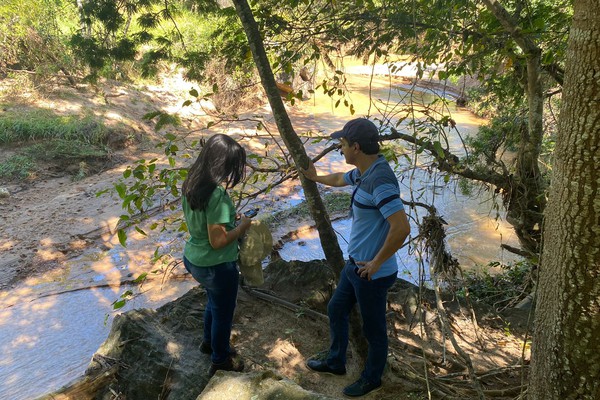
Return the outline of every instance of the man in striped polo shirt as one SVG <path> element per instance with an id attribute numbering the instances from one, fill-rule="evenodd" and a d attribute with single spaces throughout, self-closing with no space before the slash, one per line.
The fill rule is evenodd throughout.
<path id="1" fill-rule="evenodd" d="M 396 280 L 398 267 L 394 256 L 410 233 L 410 226 L 400 196 L 398 181 L 393 171 L 383 156 L 379 154 L 379 133 L 377 127 L 364 117 L 349 121 L 340 131 L 334 132 L 331 137 L 339 140 L 346 163 L 357 167 L 347 172 L 319 175 L 312 163 L 302 172 L 308 179 L 330 186 L 339 187 L 349 185 L 354 186 L 351 204 L 352 225 L 348 250 L 349 259 L 342 271 L 339 283 L 328 305 L 331 341 L 328 356 L 325 360 L 309 359 L 307 365 L 311 370 L 339 375 L 345 374 L 346 354 L 349 337 L 348 321 L 351 309 L 358 303 L 363 323 L 363 331 L 368 343 L 368 354 L 366 364 L 358 380 L 343 390 L 344 395 L 354 397 L 364 395 L 380 387 L 382 374 L 387 360 L 388 344 L 386 318 L 387 292 Z"/>

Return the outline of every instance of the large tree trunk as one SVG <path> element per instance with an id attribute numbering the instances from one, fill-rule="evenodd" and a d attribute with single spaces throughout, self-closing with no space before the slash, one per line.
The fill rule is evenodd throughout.
<path id="1" fill-rule="evenodd" d="M 539 284 L 532 352 L 531 378 L 529 391 L 531 400 L 562 400 L 569 399 L 600 400 L 600 174 L 597 169 L 600 164 L 600 17 L 597 0 L 575 0 L 573 21 L 568 45 L 566 73 L 552 180 L 544 224 L 542 257 L 539 273 Z"/>
<path id="2" fill-rule="evenodd" d="M 267 95 L 280 134 L 296 165 L 307 168 L 309 159 L 301 141 L 294 130 L 276 85 L 273 73 L 264 48 L 264 44 L 251 10 L 246 0 L 234 0 L 236 10 L 246 34 L 262 83 Z M 299 174 L 307 202 L 319 233 L 321 243 L 326 259 L 338 277 L 344 265 L 343 254 L 339 246 L 336 235 L 319 193 L 315 182 L 306 179 L 303 175 Z"/>

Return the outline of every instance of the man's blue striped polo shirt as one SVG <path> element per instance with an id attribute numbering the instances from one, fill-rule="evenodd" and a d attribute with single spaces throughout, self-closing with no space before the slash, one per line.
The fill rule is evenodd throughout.
<path id="1" fill-rule="evenodd" d="M 344 179 L 346 183 L 355 186 L 352 204 L 352 225 L 348 250 L 348 254 L 356 261 L 371 261 L 383 246 L 389 230 L 389 224 L 386 218 L 399 211 L 404 209 L 400 196 L 398 180 L 388 163 L 383 156 L 379 155 L 376 161 L 361 176 L 360 171 L 356 168 L 346 173 Z M 371 279 L 375 279 L 397 273 L 398 268 L 395 256 L 392 256 L 382 264 L 379 270 Z"/>

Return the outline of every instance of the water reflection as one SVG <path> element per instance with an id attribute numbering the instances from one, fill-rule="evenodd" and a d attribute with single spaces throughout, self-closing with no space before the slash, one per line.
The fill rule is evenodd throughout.
<path id="1" fill-rule="evenodd" d="M 511 227 L 501 219 L 497 220 L 490 218 L 487 206 L 477 200 L 461 196 L 440 197 L 435 204 L 439 204 L 445 218 L 449 223 L 446 229 L 447 235 L 447 244 L 452 255 L 458 259 L 462 267 L 468 270 L 479 269 L 492 260 L 500 261 L 506 263 L 520 260 L 514 254 L 501 250 L 500 245 L 504 243 L 515 246 L 517 241 Z M 322 250 L 316 230 L 312 229 L 298 234 L 296 239 L 285 244 L 279 252 L 283 259 L 307 261 L 325 258 Z M 416 284 L 430 282 L 428 262 L 418 253 L 418 249 L 413 246 L 406 246 L 396 253 L 396 257 L 399 267 L 398 277 Z M 352 222 L 348 219 L 333 222 L 340 246 L 346 258 L 348 241 Z M 471 211 L 467 213 L 448 213 L 447 209 L 462 209 L 464 206 Z M 411 228 L 413 237 L 418 234 L 415 218 L 411 218 Z M 409 211 L 409 217 L 415 217 L 414 212 Z"/>
<path id="2" fill-rule="evenodd" d="M 147 270 L 155 244 L 165 248 L 181 246 L 182 240 L 178 235 L 161 235 L 131 242 L 127 250 L 114 242 L 111 249 L 91 249 L 79 257 L 69 260 L 64 267 L 29 279 L 10 291 L 0 292 L 0 355 L 0 399 L 18 400 L 36 398 L 69 383 L 83 373 L 92 356 L 108 335 L 114 316 L 118 313 L 139 308 L 155 308 L 182 295 L 197 284 L 192 279 L 182 279 L 183 269 L 176 270 L 174 275 L 162 285 L 163 271 L 149 274 L 149 280 L 140 288 L 126 284 Z M 122 293 L 131 288 L 138 296 L 132 299 L 119 312 L 114 312 L 112 304 Z"/>
<path id="3" fill-rule="evenodd" d="M 112 303 L 122 290 L 126 290 L 128 285 L 114 288 L 97 288 L 69 292 L 20 302 L 8 308 L 3 308 L 0 312 L 0 352 L 3 356 L 0 360 L 0 398 L 14 400 L 35 398 L 44 394 L 48 391 L 63 386 L 81 375 L 95 352 L 108 335 L 114 314 L 112 310 Z M 122 311 L 138 308 L 149 307 L 155 308 L 182 295 L 196 284 L 191 280 L 164 287 L 157 285 L 148 285 L 142 295 L 129 302 Z"/>

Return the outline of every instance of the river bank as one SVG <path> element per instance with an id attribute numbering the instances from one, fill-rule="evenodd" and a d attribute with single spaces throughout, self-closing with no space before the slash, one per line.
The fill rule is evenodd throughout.
<path id="1" fill-rule="evenodd" d="M 26 398 L 46 392 L 52 386 L 63 385 L 80 373 L 101 341 L 106 337 L 113 317 L 112 304 L 142 272 L 157 271 L 141 290 L 146 294 L 135 299 L 122 311 L 142 307 L 155 308 L 179 296 L 195 284 L 179 268 L 171 269 L 168 263 L 157 265 L 150 262 L 157 246 L 172 250 L 175 258 L 185 238 L 179 234 L 166 234 L 147 237 L 131 232 L 128 249 L 121 248 L 116 234 L 117 222 L 122 212 L 120 199 L 113 195 L 95 196 L 99 192 L 111 188 L 129 163 L 140 158 L 162 157 L 160 151 L 152 147 L 150 141 L 143 141 L 114 155 L 113 164 L 80 180 L 73 180 L 67 168 L 62 171 L 41 170 L 37 180 L 4 184 L 10 195 L 0 199 L 0 230 L 2 261 L 0 272 L 0 326 L 6 339 L 1 346 L 3 358 L 0 364 L 0 397 L 18 399 L 21 392 Z M 42 99 L 33 106 L 64 111 L 91 107 L 108 119 L 125 124 L 138 135 L 157 138 L 151 124 L 143 121 L 142 115 L 157 108 L 169 111 L 177 110 L 190 87 L 188 82 L 172 78 L 161 86 L 138 88 L 106 85 L 103 92 L 120 96 L 101 96 L 88 93 L 78 97 L 62 95 Z M 423 185 L 424 190 L 440 199 L 450 230 L 449 244 L 474 265 L 498 257 L 500 244 L 512 236 L 505 223 L 490 216 L 484 204 L 481 208 L 467 206 L 460 196 L 452 203 L 447 201 L 453 196 L 451 191 L 443 194 L 435 180 Z M 325 133 L 337 129 L 352 116 L 349 109 L 332 107 L 332 99 L 319 97 L 289 110 L 292 121 L 297 132 Z M 292 181 L 261 197 L 260 204 L 262 212 L 267 214 L 299 202 L 303 198 L 296 181 Z M 360 77 L 349 85 L 358 116 L 368 114 L 368 78 Z M 184 113 L 185 124 L 178 132 L 197 131 L 198 138 L 207 133 L 199 131 L 208 118 Z M 210 129 L 212 133 L 225 132 L 239 137 L 254 126 L 248 123 L 230 123 Z M 456 120 L 464 129 L 475 129 L 482 122 L 466 111 L 457 109 Z M 319 167 L 333 172 L 347 169 L 341 158 L 332 154 L 319 162 Z M 297 227 L 286 224 L 281 230 L 299 229 L 310 237 L 310 221 L 298 221 Z M 289 256 L 306 254 L 308 237 L 299 235 L 296 243 L 305 242 Z M 318 154 L 324 144 L 306 146 L 311 155 Z M 273 128 L 268 109 L 258 111 L 265 115 Z M 385 95 L 385 82 L 379 82 L 379 90 Z M 2 157 L 14 149 L 2 147 Z M 249 143 L 249 149 L 261 149 L 256 143 Z M 305 340 L 309 340 L 310 333 L 298 333 Z M 403 195 L 412 196 L 412 191 L 403 190 Z M 266 325 L 257 330 L 265 332 L 270 328 Z M 460 218 L 451 211 L 463 211 Z"/>

